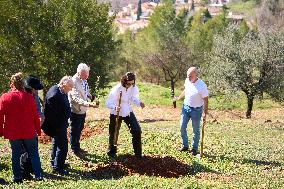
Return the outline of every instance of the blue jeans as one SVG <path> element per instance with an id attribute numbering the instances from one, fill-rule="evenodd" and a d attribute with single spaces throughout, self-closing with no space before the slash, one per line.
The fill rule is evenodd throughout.
<path id="1" fill-rule="evenodd" d="M 79 114 L 71 113 L 70 122 L 71 120 L 71 127 L 70 138 L 71 148 L 74 152 L 78 152 L 80 149 L 80 140 L 82 129 L 83 131 L 86 115 L 87 114 Z"/>
<path id="2" fill-rule="evenodd" d="M 53 169 L 57 170 L 65 168 L 64 167 L 64 166 L 68 151 L 68 146 L 67 131 L 67 127 L 63 127 L 57 130 L 55 135 L 52 139 L 52 143 L 51 158 L 51 164 L 53 168 Z"/>
<path id="3" fill-rule="evenodd" d="M 192 128 L 193 132 L 192 139 L 192 149 L 198 150 L 198 146 L 200 137 L 200 123 L 202 115 L 203 110 L 203 106 L 195 108 L 191 107 L 190 107 L 187 105 L 183 105 L 182 110 L 180 122 L 180 130 L 182 141 L 182 145 L 185 147 L 189 147 L 188 142 L 187 129 L 187 125 L 190 119 L 192 120 Z"/>
<path id="4" fill-rule="evenodd" d="M 22 179 L 22 176 L 20 164 L 20 158 L 22 150 L 22 145 L 24 145 L 26 149 L 31 160 L 32 166 L 35 176 L 35 178 L 37 178 L 41 177 L 41 164 L 39 155 L 38 150 L 38 142 L 36 136 L 35 138 L 29 139 L 24 139 L 10 140 L 10 143 L 12 151 L 12 167 L 14 178 L 14 180 L 18 179 Z"/>

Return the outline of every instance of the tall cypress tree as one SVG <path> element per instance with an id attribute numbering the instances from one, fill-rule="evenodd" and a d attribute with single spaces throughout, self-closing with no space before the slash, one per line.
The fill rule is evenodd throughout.
<path id="1" fill-rule="evenodd" d="M 137 14 L 137 20 L 140 20 L 140 17 L 142 13 L 141 3 L 142 4 L 141 0 L 138 1 Z"/>

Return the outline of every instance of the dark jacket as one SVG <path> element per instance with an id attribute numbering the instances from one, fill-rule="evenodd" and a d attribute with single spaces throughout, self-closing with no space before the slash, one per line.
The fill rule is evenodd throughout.
<path id="1" fill-rule="evenodd" d="M 51 87 L 47 93 L 45 98 L 44 109 L 44 114 L 45 118 L 43 123 L 42 125 L 42 129 L 45 133 L 46 134 L 52 137 L 56 134 L 56 132 L 60 131 L 60 129 L 69 127 L 68 126 L 68 118 L 69 120 L 71 114 L 71 110 L 67 95 L 61 91 L 58 85 L 56 85 Z"/>

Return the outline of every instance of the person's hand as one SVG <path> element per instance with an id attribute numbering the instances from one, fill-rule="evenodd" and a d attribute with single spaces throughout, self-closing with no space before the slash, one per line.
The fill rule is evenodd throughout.
<path id="1" fill-rule="evenodd" d="M 93 102 L 89 104 L 89 107 L 96 108 L 98 108 L 100 106 L 98 105 L 94 102 Z"/>
<path id="2" fill-rule="evenodd" d="M 204 112 L 202 113 L 203 123 L 207 123 L 206 122 L 207 113 Z"/>
<path id="3" fill-rule="evenodd" d="M 121 108 L 122 107 L 116 106 L 115 109 L 116 112 L 119 112 Z"/>
<path id="4" fill-rule="evenodd" d="M 142 109 L 146 106 L 145 105 L 143 102 L 140 102 L 140 105 Z"/>
<path id="5" fill-rule="evenodd" d="M 40 128 L 37 132 L 37 135 L 40 136 L 41 136 L 41 130 Z"/>
<path id="6" fill-rule="evenodd" d="M 40 117 L 40 125 L 42 125 L 44 121 L 45 117 L 44 115 Z"/>
<path id="7" fill-rule="evenodd" d="M 173 102 L 180 100 L 178 99 L 180 98 L 175 96 L 172 100 L 173 100 Z"/>

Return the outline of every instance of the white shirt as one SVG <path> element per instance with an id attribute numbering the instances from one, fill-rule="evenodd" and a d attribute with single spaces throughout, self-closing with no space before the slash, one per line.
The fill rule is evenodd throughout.
<path id="1" fill-rule="evenodd" d="M 127 89 L 120 84 L 118 84 L 112 88 L 110 92 L 109 96 L 106 102 L 106 107 L 110 109 L 110 114 L 118 115 L 115 109 L 115 107 L 117 107 L 119 103 L 119 95 L 120 91 L 122 91 L 122 95 L 119 116 L 125 117 L 130 115 L 130 112 L 132 112 L 132 110 L 131 106 L 133 102 L 136 106 L 140 106 L 139 91 L 137 86 L 132 86 Z"/>
<path id="2" fill-rule="evenodd" d="M 87 80 L 82 80 L 82 85 L 84 90 L 87 97 L 90 97 L 91 96 L 89 86 Z"/>
<path id="3" fill-rule="evenodd" d="M 190 82 L 188 78 L 185 80 L 184 88 L 185 86 L 185 95 L 184 104 L 194 108 L 203 106 L 204 102 L 203 98 L 208 97 L 208 90 L 206 85 L 203 81 L 199 79 L 194 83 Z"/>

